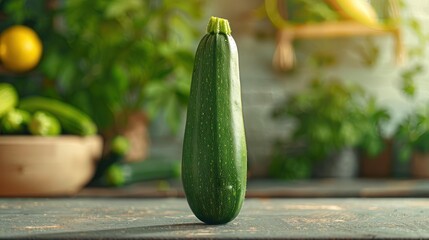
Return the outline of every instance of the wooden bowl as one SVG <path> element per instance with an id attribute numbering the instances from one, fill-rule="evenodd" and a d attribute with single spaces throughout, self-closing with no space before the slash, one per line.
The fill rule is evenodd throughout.
<path id="1" fill-rule="evenodd" d="M 5 136 L 0 138 L 0 196 L 22 197 L 61 196 L 72 195 L 79 191 L 91 178 L 95 170 L 95 160 L 101 157 L 102 149 L 102 142 L 101 137 L 97 136 L 84 137 L 74 136 L 44 137 L 28 136 Z"/>

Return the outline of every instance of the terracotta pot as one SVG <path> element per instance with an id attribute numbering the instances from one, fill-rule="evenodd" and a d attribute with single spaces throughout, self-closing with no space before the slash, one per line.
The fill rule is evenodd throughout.
<path id="1" fill-rule="evenodd" d="M 411 163 L 410 167 L 411 175 L 414 178 L 429 178 L 429 153 L 421 153 L 415 152 L 412 157 L 411 159 Z"/>
<path id="2" fill-rule="evenodd" d="M 135 112 L 129 116 L 127 124 L 122 133 L 130 142 L 131 146 L 130 150 L 125 159 L 130 162 L 136 161 L 140 161 L 146 158 L 148 154 L 149 144 L 149 138 L 147 126 L 148 124 L 148 120 L 146 114 L 141 112 Z"/>
<path id="3" fill-rule="evenodd" d="M 72 195 L 77 192 L 88 183 L 94 173 L 95 167 L 95 160 L 101 156 L 102 148 L 102 140 L 99 136 L 89 137 L 68 136 L 52 137 L 17 136 L 9 136 L 5 137 L 0 137 L 0 196 L 9 196 L 20 197 L 57 196 Z"/>
<path id="4" fill-rule="evenodd" d="M 110 129 L 103 133 L 104 143 L 104 155 L 108 154 L 111 149 L 111 142 L 113 138 L 119 134 L 122 135 L 130 141 L 130 147 L 129 151 L 125 157 L 125 161 L 130 162 L 143 161 L 147 156 L 149 151 L 150 141 L 148 130 L 148 118 L 144 112 L 123 112 L 116 117 L 116 126 Z"/>
<path id="5" fill-rule="evenodd" d="M 392 173 L 392 161 L 393 157 L 392 150 L 392 141 L 386 140 L 385 144 L 385 148 L 378 156 L 372 157 L 365 155 L 362 156 L 360 160 L 360 176 L 364 178 L 387 178 L 391 177 Z"/>

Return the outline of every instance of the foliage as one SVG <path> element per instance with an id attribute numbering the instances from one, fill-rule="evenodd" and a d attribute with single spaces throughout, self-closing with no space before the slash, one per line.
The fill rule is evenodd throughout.
<path id="1" fill-rule="evenodd" d="M 305 146 L 305 158 L 312 160 L 322 160 L 327 156 L 346 147 L 358 147 L 370 155 L 376 155 L 383 149 L 384 145 L 383 137 L 381 131 L 382 124 L 389 119 L 389 115 L 386 110 L 377 106 L 374 98 L 370 97 L 358 86 L 347 86 L 337 81 L 332 81 L 316 79 L 311 83 L 310 87 L 298 93 L 291 96 L 274 110 L 274 118 L 287 117 L 295 123 L 295 127 L 292 133 L 291 142 L 302 144 Z"/>
<path id="2" fill-rule="evenodd" d="M 310 177 L 312 169 L 312 164 L 311 160 L 305 157 L 302 153 L 302 149 L 293 149 L 293 147 L 288 147 L 284 141 L 277 141 L 274 145 L 269 168 L 268 173 L 271 177 L 288 180 L 301 179 L 305 179 Z"/>
<path id="3" fill-rule="evenodd" d="M 361 123 L 363 126 L 362 138 L 358 146 L 359 149 L 368 156 L 372 157 L 376 156 L 382 152 L 385 147 L 385 141 L 384 136 L 383 127 L 390 119 L 390 115 L 387 109 L 378 106 L 374 97 L 367 97 L 366 102 L 362 105 L 361 114 L 364 116 Z"/>
<path id="4" fill-rule="evenodd" d="M 426 107 L 410 114 L 400 123 L 395 134 L 396 139 L 400 146 L 398 153 L 399 153 L 399 159 L 402 161 L 407 161 L 411 156 L 413 152 L 429 153 L 429 107 Z"/>
<path id="5" fill-rule="evenodd" d="M 288 0 L 284 1 L 286 6 L 287 10 L 287 16 L 288 20 L 292 22 L 297 24 L 317 22 L 330 21 L 339 20 L 340 16 L 337 11 L 331 8 L 329 4 L 324 1 L 304 0 Z"/>
<path id="6" fill-rule="evenodd" d="M 415 79 L 424 72 L 424 67 L 423 63 L 426 57 L 426 47 L 429 39 L 429 35 L 426 34 L 423 30 L 421 23 L 412 18 L 404 20 L 404 24 L 413 34 L 417 38 L 417 42 L 408 49 L 407 53 L 409 60 L 410 64 L 401 71 L 401 88 L 403 92 L 406 96 L 413 97 L 415 96 L 416 87 L 415 84 Z"/>
<path id="7" fill-rule="evenodd" d="M 412 36 L 414 39 L 407 40 L 407 42 L 413 42 L 413 44 L 409 45 L 403 54 L 408 58 L 406 66 L 401 68 L 400 73 L 401 89 L 404 94 L 409 97 L 414 97 L 416 92 L 417 85 L 416 87 L 415 79 L 423 74 L 425 67 L 423 63 L 426 58 L 426 47 L 429 40 L 429 36 L 427 32 L 424 31 L 424 27 L 420 21 L 413 15 L 406 12 L 408 9 L 407 1 L 398 0 L 400 9 L 397 10 L 402 13 L 399 19 L 387 19 L 387 23 L 391 22 L 390 24 L 398 26 L 401 31 L 399 34 Z M 376 6 L 384 6 L 384 12 L 377 11 L 380 18 L 386 17 L 387 12 L 391 10 L 389 5 L 380 0 L 371 0 L 371 3 Z"/>
<path id="8" fill-rule="evenodd" d="M 106 130 L 122 124 L 128 113 L 144 108 L 151 119 L 162 112 L 172 130 L 176 130 L 180 123 L 182 107 L 185 107 L 188 99 L 193 59 L 193 53 L 198 34 L 193 21 L 200 17 L 202 4 L 200 1 L 148 0 L 109 1 L 101 0 L 87 1 L 83 0 L 55 1 L 59 6 L 48 6 L 54 1 L 36 1 L 14 0 L 15 1 L 0 1 L 0 10 L 8 16 L 2 27 L 14 24 L 25 24 L 34 28 L 41 36 L 44 48 L 44 55 L 37 71 L 31 75 L 32 80 L 25 80 L 26 76 L 19 76 L 14 81 L 22 94 L 40 93 L 62 99 L 73 104 L 88 113 L 96 122 L 99 127 Z"/>

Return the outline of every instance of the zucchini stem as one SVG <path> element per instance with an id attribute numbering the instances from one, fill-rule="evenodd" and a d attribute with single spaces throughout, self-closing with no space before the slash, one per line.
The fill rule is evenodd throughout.
<path id="1" fill-rule="evenodd" d="M 212 33 L 217 34 L 221 33 L 222 34 L 231 35 L 231 29 L 228 20 L 226 19 L 215 17 L 212 16 L 209 21 L 207 28 L 207 33 Z"/>

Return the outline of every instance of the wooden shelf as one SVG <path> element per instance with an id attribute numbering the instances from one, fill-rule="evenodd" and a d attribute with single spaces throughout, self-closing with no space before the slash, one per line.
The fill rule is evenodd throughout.
<path id="1" fill-rule="evenodd" d="M 273 59 L 273 63 L 274 67 L 280 70 L 288 70 L 295 65 L 295 56 L 293 46 L 293 41 L 300 39 L 336 38 L 344 38 L 360 36 L 391 36 L 394 41 L 395 64 L 399 64 L 403 63 L 405 56 L 405 51 L 401 34 L 400 29 L 395 27 L 376 26 L 372 27 L 353 21 L 342 21 L 340 22 L 328 22 L 300 25 L 288 25 L 278 30 L 277 47 Z"/>
<path id="2" fill-rule="evenodd" d="M 359 36 L 382 35 L 388 35 L 395 34 L 400 30 L 396 28 L 376 27 L 372 27 L 361 24 L 357 22 L 349 21 L 342 21 L 340 22 L 326 22 L 314 24 L 302 25 L 298 25 L 284 28 L 279 31 L 287 32 L 292 35 L 294 39 L 301 39 L 328 38 L 333 38 L 348 37 Z"/>

